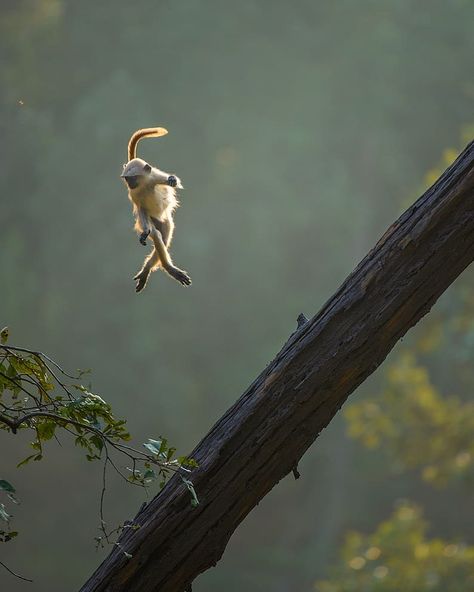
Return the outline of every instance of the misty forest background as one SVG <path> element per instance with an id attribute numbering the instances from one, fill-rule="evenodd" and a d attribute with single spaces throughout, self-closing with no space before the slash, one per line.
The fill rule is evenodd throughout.
<path id="1" fill-rule="evenodd" d="M 81 2 L 71 0 L 3 0 L 0 10 L 1 144 L 0 325 L 10 326 L 11 343 L 43 350 L 69 369 L 92 368 L 91 385 L 127 420 L 136 444 L 164 434 L 181 454 L 187 454 L 279 349 L 296 325 L 297 314 L 313 315 L 404 208 L 416 198 L 456 156 L 473 134 L 474 3 L 470 0 L 276 1 L 160 0 Z M 474 274 L 469 268 L 423 321 L 394 351 L 374 376 L 361 387 L 300 463 L 301 480 L 283 480 L 247 519 L 229 543 L 222 561 L 194 583 L 196 592 L 324 591 L 474 590 L 474 522 L 473 518 L 474 432 Z M 27 585 L 0 571 L 0 586 L 10 591 L 61 592 L 78 588 L 106 554 L 96 550 L 101 465 L 87 462 L 67 439 L 48 443 L 45 460 L 15 469 L 28 450 L 28 437 L 2 433 L 1 476 L 14 482 L 22 502 L 12 513 L 21 536 L 0 548 L 0 559 L 35 582 Z M 137 297 L 132 279 L 147 251 L 137 241 L 125 189 L 119 177 L 130 133 L 138 127 L 167 126 L 169 137 L 142 142 L 139 156 L 184 179 L 173 254 L 176 264 L 190 272 L 194 286 L 186 290 L 161 273 L 154 274 L 145 292 Z M 111 525 L 133 516 L 146 494 L 111 477 L 106 502 L 106 517 Z"/>

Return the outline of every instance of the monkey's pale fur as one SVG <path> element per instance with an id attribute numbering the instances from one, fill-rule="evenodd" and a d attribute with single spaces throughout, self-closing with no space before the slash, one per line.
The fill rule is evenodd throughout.
<path id="1" fill-rule="evenodd" d="M 163 268 L 168 274 L 183 285 L 188 286 L 192 283 L 187 273 L 174 265 L 168 251 L 172 239 L 174 228 L 173 214 L 178 205 L 175 188 L 182 188 L 181 182 L 178 178 L 150 165 L 142 159 L 136 157 L 136 148 L 139 141 L 146 137 L 158 137 L 169 133 L 163 128 L 145 128 L 137 131 L 131 136 L 128 146 L 128 153 L 129 161 L 123 168 L 122 176 L 128 188 L 128 195 L 133 205 L 133 213 L 135 217 L 135 230 L 139 233 L 141 244 L 145 245 L 149 235 L 155 247 L 145 260 L 141 269 L 135 277 L 136 283 L 136 291 L 140 292 L 146 285 L 149 274 L 159 268 Z"/>

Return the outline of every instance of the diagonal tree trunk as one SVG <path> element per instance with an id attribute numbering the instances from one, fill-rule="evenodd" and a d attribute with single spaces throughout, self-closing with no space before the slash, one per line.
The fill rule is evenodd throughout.
<path id="1" fill-rule="evenodd" d="M 439 297 L 474 258 L 474 145 L 473 141 L 433 186 L 393 224 L 317 315 L 294 332 L 275 358 L 237 401 L 215 425 L 191 454 L 200 464 L 191 477 L 201 504 L 194 509 L 191 505 L 188 491 L 179 478 L 173 477 L 166 486 L 137 516 L 138 530 L 128 530 L 121 540 L 124 550 L 133 556 L 129 560 L 119 548 L 114 549 L 83 587 L 81 592 L 183 592 L 190 589 L 193 578 L 219 561 L 232 533 L 251 510 L 281 479 L 295 468 L 299 459 L 331 420 L 348 397 L 382 362 L 399 339 L 428 312 Z"/>

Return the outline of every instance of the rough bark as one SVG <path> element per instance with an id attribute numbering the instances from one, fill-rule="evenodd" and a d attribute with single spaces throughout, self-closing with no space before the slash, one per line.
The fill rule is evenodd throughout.
<path id="1" fill-rule="evenodd" d="M 350 394 L 379 366 L 399 339 L 428 312 L 437 299 L 474 258 L 474 143 L 471 143 L 435 184 L 393 224 L 317 315 L 295 331 L 275 358 L 211 430 L 191 454 L 201 465 L 191 476 L 200 501 L 199 507 L 191 508 L 189 495 L 179 478 L 173 477 L 166 486 L 136 517 L 140 529 L 127 531 L 121 541 L 124 549 L 133 556 L 129 559 L 115 548 L 83 587 L 81 592 L 181 592 L 189 589 L 194 578 L 219 560 L 232 533 L 251 510 L 281 479 L 295 468 L 300 458 L 334 416 Z"/>

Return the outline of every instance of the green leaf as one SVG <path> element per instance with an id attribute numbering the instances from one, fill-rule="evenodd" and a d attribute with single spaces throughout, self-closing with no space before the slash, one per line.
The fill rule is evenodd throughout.
<path id="1" fill-rule="evenodd" d="M 155 455 L 159 455 L 159 448 L 157 448 L 150 442 L 146 442 L 148 443 L 144 443 L 143 446 L 148 449 L 151 453 Z"/>
<path id="2" fill-rule="evenodd" d="M 22 461 L 18 464 L 17 463 L 17 468 L 21 467 L 22 466 L 27 464 L 28 462 L 36 457 L 36 454 L 34 454 L 27 457 Z"/>
<path id="3" fill-rule="evenodd" d="M 15 493 L 16 490 L 15 489 L 8 481 L 4 480 L 0 480 L 0 490 L 2 490 L 11 493 Z"/>
<path id="4" fill-rule="evenodd" d="M 143 480 L 147 482 L 148 482 L 152 481 L 156 479 L 156 474 L 154 470 L 152 469 L 147 469 L 144 474 L 143 476 Z"/>
<path id="5" fill-rule="evenodd" d="M 18 531 L 0 530 L 0 542 L 4 542 L 5 543 L 16 537 L 18 535 Z"/>
<path id="6" fill-rule="evenodd" d="M 12 364 L 13 363 L 10 363 L 7 368 L 7 372 L 6 373 L 9 378 L 12 378 L 16 376 L 16 371 Z M 11 357 L 10 360 L 12 359 Z"/>
<path id="7" fill-rule="evenodd" d="M 104 444 L 103 440 L 98 434 L 93 434 L 90 438 L 90 442 L 100 451 L 98 452 L 102 451 Z"/>
<path id="8" fill-rule="evenodd" d="M 196 468 L 199 466 L 197 462 L 194 459 L 183 456 L 182 456 L 177 459 L 180 466 L 185 467 L 192 468 Z"/>
<path id="9" fill-rule="evenodd" d="M 193 507 L 197 507 L 199 505 L 199 501 L 192 482 L 189 480 L 181 476 L 181 479 L 188 489 L 191 495 L 191 504 Z"/>
<path id="10" fill-rule="evenodd" d="M 38 437 L 44 440 L 50 440 L 54 435 L 55 430 L 57 425 L 54 421 L 48 420 L 40 423 L 36 426 Z"/>
<path id="11" fill-rule="evenodd" d="M 7 512 L 5 508 L 4 504 L 0 504 L 0 518 L 4 520 L 5 522 L 9 523 L 9 521 L 11 517 Z"/>
<path id="12" fill-rule="evenodd" d="M 169 453 L 168 448 L 168 442 L 166 438 L 161 438 L 160 440 L 156 440 L 149 438 L 147 443 L 143 444 L 144 448 L 145 447 L 155 455 L 160 456 L 165 460 L 169 460 L 174 453 L 176 449 L 170 449 L 172 453 Z"/>
<path id="13" fill-rule="evenodd" d="M 9 531 L 5 533 L 4 534 L 3 542 L 9 542 L 9 541 L 19 535 L 17 531 Z"/>
<path id="14" fill-rule="evenodd" d="M 89 447 L 88 446 L 88 443 L 86 438 L 84 436 L 80 435 L 81 436 L 77 436 L 75 440 L 75 445 L 78 446 L 85 448 Z"/>

